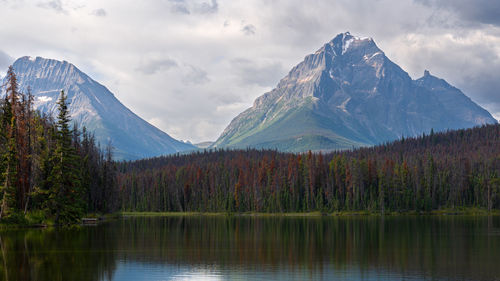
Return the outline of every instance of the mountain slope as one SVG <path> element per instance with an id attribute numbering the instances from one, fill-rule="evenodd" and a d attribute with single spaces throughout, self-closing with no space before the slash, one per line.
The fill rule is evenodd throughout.
<path id="1" fill-rule="evenodd" d="M 371 145 L 399 138 L 403 136 L 414 136 L 433 129 L 437 131 L 475 126 L 488 123 L 496 123 L 495 119 L 486 111 L 473 102 L 459 90 L 426 72 L 425 76 L 415 81 L 403 70 L 387 58 L 371 38 L 362 38 L 353 36 L 347 32 L 338 35 L 313 54 L 307 56 L 280 81 L 276 88 L 256 99 L 253 106 L 234 118 L 215 143 L 214 147 L 242 148 L 247 147 L 270 148 L 294 152 L 342 149 Z"/>
<path id="2" fill-rule="evenodd" d="M 92 79 L 73 65 L 65 61 L 60 61 L 38 57 L 34 58 L 28 57 L 22 57 L 15 61 L 13 67 L 18 79 L 20 90 L 25 93 L 29 85 L 35 98 L 34 102 L 35 108 L 43 112 L 51 114 L 57 113 L 57 107 L 56 102 L 62 89 L 67 93 L 70 111 L 73 121 L 95 133 L 96 138 L 104 147 L 110 140 L 115 150 L 115 159 L 136 159 L 174 153 L 187 150 L 194 149 L 194 146 L 176 140 L 139 117 L 122 104 L 107 88 Z"/>

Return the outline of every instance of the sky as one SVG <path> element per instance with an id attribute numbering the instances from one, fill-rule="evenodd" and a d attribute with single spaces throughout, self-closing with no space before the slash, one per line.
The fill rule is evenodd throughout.
<path id="1" fill-rule="evenodd" d="M 68 61 L 111 90 L 122 103 L 143 118 L 175 138 L 193 142 L 214 141 L 235 116 L 251 106 L 255 98 L 274 88 L 283 77 L 308 54 L 313 53 L 339 33 L 348 31 L 355 36 L 371 37 L 390 59 L 404 69 L 414 79 L 421 77 L 425 69 L 460 89 L 500 120 L 500 1 L 492 0 L 323 0 L 140 0 L 84 0 L 0 0 L 0 69 L 4 70 L 17 58 L 28 55 Z"/>

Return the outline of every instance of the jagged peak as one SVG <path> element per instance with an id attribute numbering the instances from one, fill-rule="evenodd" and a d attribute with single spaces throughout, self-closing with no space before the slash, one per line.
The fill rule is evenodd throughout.
<path id="1" fill-rule="evenodd" d="M 418 79 L 417 80 L 417 81 L 422 80 L 428 80 L 426 81 L 435 80 L 441 80 L 445 81 L 444 80 L 431 74 L 429 70 L 425 69 L 422 77 Z"/>
<path id="2" fill-rule="evenodd" d="M 38 58 L 39 60 L 44 59 L 44 58 L 37 56 L 38 57 L 29 56 L 23 56 L 19 58 L 14 62 L 14 64 L 20 62 L 24 62 L 22 61 L 27 62 L 25 61 L 35 62 Z"/>
<path id="3" fill-rule="evenodd" d="M 43 82 L 47 85 L 52 85 L 57 84 L 57 89 L 49 89 L 43 88 L 42 92 L 52 91 L 56 90 L 57 92 L 61 89 L 65 89 L 71 98 L 71 91 L 69 90 L 71 85 L 81 85 L 86 84 L 86 87 L 94 87 L 91 85 L 99 85 L 102 87 L 106 88 L 106 91 L 100 91 L 97 93 L 109 95 L 114 97 L 114 94 L 108 90 L 105 86 L 94 80 L 88 75 L 73 64 L 65 60 L 60 60 L 42 57 L 38 56 L 34 57 L 28 56 L 24 56 L 19 58 L 13 63 L 13 67 L 19 79 L 21 89 L 25 90 L 25 83 L 20 82 L 25 81 L 44 80 L 49 82 Z"/>
<path id="4" fill-rule="evenodd" d="M 320 53 L 324 51 L 328 48 L 332 49 L 335 55 L 342 55 L 346 53 L 349 49 L 355 43 L 354 45 L 359 45 L 359 43 L 374 44 L 373 38 L 369 37 L 364 37 L 356 36 L 352 35 L 349 31 L 345 31 L 347 32 L 337 34 L 334 38 L 317 51 L 316 53 Z"/>
<path id="5" fill-rule="evenodd" d="M 46 58 L 39 56 L 34 57 L 32 56 L 23 56 L 19 58 L 14 62 L 14 65 L 21 63 L 40 63 L 47 62 L 57 64 L 68 64 L 72 66 L 74 66 L 74 65 L 65 60 L 60 60 L 48 58 Z"/>
<path id="6" fill-rule="evenodd" d="M 455 88 L 451 85 L 445 80 L 441 78 L 435 76 L 431 74 L 429 70 L 424 70 L 424 75 L 420 78 L 416 80 L 417 84 L 429 87 L 435 88 L 436 87 L 453 88 Z"/>
<path id="7" fill-rule="evenodd" d="M 13 66 L 16 72 L 20 72 L 22 75 L 26 75 L 33 74 L 40 71 L 44 72 L 48 75 L 50 74 L 53 77 L 57 75 L 70 74 L 74 77 L 78 77 L 81 81 L 86 80 L 90 81 L 91 79 L 86 74 L 73 64 L 65 60 L 61 60 L 46 58 L 39 56 L 34 57 L 32 56 L 24 56 L 17 59 L 13 64 Z M 46 72 L 49 69 L 62 69 L 63 71 L 50 72 Z"/>
<path id="8" fill-rule="evenodd" d="M 352 44 L 354 42 L 365 41 L 369 42 L 373 41 L 371 38 L 367 37 L 362 37 L 351 35 L 351 33 L 347 31 L 348 32 L 338 34 L 338 35 L 330 42 L 342 49 L 342 54 L 346 53 L 349 48 Z"/>
<path id="9" fill-rule="evenodd" d="M 374 40 L 370 37 L 364 37 L 352 35 L 349 31 L 345 31 L 347 32 L 337 34 L 331 41 L 332 42 L 337 41 L 341 40 L 340 41 L 344 42 L 352 39 L 360 41 L 368 40 L 372 41 Z"/>

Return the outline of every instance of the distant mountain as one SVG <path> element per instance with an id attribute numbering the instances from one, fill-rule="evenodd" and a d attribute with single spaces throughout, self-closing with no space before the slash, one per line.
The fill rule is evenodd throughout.
<path id="1" fill-rule="evenodd" d="M 197 148 L 203 149 L 208 148 L 213 145 L 214 142 L 212 141 L 204 141 L 206 142 L 202 142 L 194 144 Z"/>
<path id="2" fill-rule="evenodd" d="M 403 136 L 416 136 L 425 132 L 472 127 L 483 124 L 493 124 L 498 122 L 488 112 L 472 101 L 459 90 L 426 71 L 423 77 L 414 81 L 404 70 L 387 58 L 371 38 L 359 38 L 347 32 L 338 35 L 313 54 L 308 55 L 279 82 L 276 88 L 256 99 L 253 106 L 234 118 L 215 143 L 213 147 L 243 148 L 248 147 L 276 149 L 295 152 L 344 149 L 371 145 L 401 138 Z"/>
<path id="3" fill-rule="evenodd" d="M 122 104 L 107 88 L 92 79 L 72 64 L 65 61 L 60 61 L 38 57 L 34 58 L 28 57 L 21 57 L 13 65 L 22 92 L 26 92 L 29 85 L 35 98 L 34 104 L 36 109 L 46 113 L 57 114 L 57 102 L 61 89 L 67 93 L 70 104 L 69 108 L 72 119 L 82 126 L 86 126 L 88 130 L 94 132 L 97 140 L 104 146 L 110 141 L 115 149 L 115 159 L 136 159 L 157 156 L 195 149 L 193 145 L 176 140 L 139 117 Z"/>

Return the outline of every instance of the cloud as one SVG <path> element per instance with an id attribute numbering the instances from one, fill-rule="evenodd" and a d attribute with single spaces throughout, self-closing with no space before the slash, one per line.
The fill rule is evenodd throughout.
<path id="1" fill-rule="evenodd" d="M 240 81 L 242 85 L 257 85 L 263 87 L 268 87 L 275 86 L 280 79 L 285 75 L 287 70 L 284 68 L 280 62 L 257 63 L 246 59 L 240 58 L 231 60 L 231 64 L 233 69 L 233 73 Z"/>
<path id="2" fill-rule="evenodd" d="M 166 127 L 166 125 L 162 118 L 156 117 L 154 117 L 147 120 L 150 124 L 151 124 L 158 128 L 162 128 Z"/>
<path id="3" fill-rule="evenodd" d="M 65 10 L 61 1 L 62 0 L 52 0 L 50 1 L 43 1 L 38 3 L 37 6 L 41 8 L 53 10 L 56 12 L 65 14 L 69 13 Z"/>
<path id="4" fill-rule="evenodd" d="M 206 14 L 217 13 L 218 9 L 218 5 L 217 0 L 211 0 L 210 3 L 206 2 L 203 2 L 195 6 L 195 10 L 203 14 Z"/>
<path id="5" fill-rule="evenodd" d="M 256 31 L 256 27 L 255 26 L 251 24 L 246 24 L 248 25 L 243 26 L 241 30 L 244 34 L 248 36 L 249 35 L 254 35 Z"/>
<path id="6" fill-rule="evenodd" d="M 8 8 L 15 9 L 19 8 L 22 1 L 10 0 L 0 0 L 0 5 L 2 5 L 2 8 Z"/>
<path id="7" fill-rule="evenodd" d="M 473 100 L 498 116 L 500 112 L 500 98 L 496 89 L 500 89 L 495 74 L 500 72 L 500 28 L 498 12 L 498 1 L 432 0 L 379 0 L 375 1 L 355 0 L 312 0 L 305 3 L 301 0 L 172 0 L 152 1 L 92 0 L 28 1 L 0 0 L 0 18 L 9 25 L 0 27 L 3 51 L 13 57 L 32 55 L 70 61 L 92 77 L 108 87 L 120 101 L 140 116 L 153 122 L 174 137 L 194 141 L 215 140 L 234 117 L 253 104 L 255 98 L 272 89 L 288 71 L 339 33 L 349 31 L 354 35 L 372 37 L 389 58 L 406 70 L 414 78 L 418 78 L 427 69 L 460 89 Z M 96 18 L 98 9 L 105 11 L 106 25 Z"/>
<path id="8" fill-rule="evenodd" d="M 7 68 L 13 63 L 14 59 L 6 53 L 4 51 L 0 50 L 0 74 L 6 72 Z"/>
<path id="9" fill-rule="evenodd" d="M 145 75 L 149 76 L 157 74 L 160 74 L 164 77 L 168 76 L 173 77 L 179 77 L 184 85 L 199 85 L 204 84 L 210 81 L 208 77 L 208 73 L 204 70 L 196 66 L 192 65 L 188 63 L 178 63 L 175 59 L 165 58 L 163 59 L 151 59 L 141 63 L 135 70 Z M 168 73 L 164 73 L 172 69 L 178 70 L 176 72 L 167 74 Z"/>
<path id="10" fill-rule="evenodd" d="M 142 64 L 136 68 L 136 70 L 145 74 L 149 75 L 154 74 L 161 71 L 168 70 L 172 68 L 178 67 L 178 65 L 176 61 L 172 59 L 166 59 L 150 60 L 147 62 Z"/>
<path id="11" fill-rule="evenodd" d="M 465 92 L 469 96 L 473 96 L 476 102 L 485 105 L 489 109 L 492 114 L 500 112 L 500 82 L 497 77 L 494 73 L 500 73 L 500 67 L 497 67 L 495 72 L 491 73 L 474 73 L 474 75 L 465 81 L 461 81 L 457 86 Z"/>
<path id="12" fill-rule="evenodd" d="M 171 12 L 178 14 L 182 14 L 187 15 L 192 14 L 213 14 L 218 12 L 218 8 L 219 6 L 217 0 L 211 0 L 208 2 L 204 1 L 190 0 L 168 0 L 171 4 Z"/>
<path id="13" fill-rule="evenodd" d="M 91 14 L 96 16 L 99 17 L 103 17 L 107 16 L 107 13 L 105 9 L 101 8 L 97 9 L 96 9 L 91 12 Z"/>
<path id="14" fill-rule="evenodd" d="M 210 81 L 207 72 L 200 68 L 196 67 L 192 65 L 186 65 L 185 68 L 185 72 L 184 76 L 182 80 L 186 85 L 195 84 L 204 84 Z"/>
<path id="15" fill-rule="evenodd" d="M 459 15 L 463 19 L 467 21 L 480 23 L 487 24 L 500 25 L 500 1 L 482 0 L 477 0 L 473 1 L 465 0 L 418 0 L 415 2 L 435 8 L 438 8 L 444 10 L 451 10 Z"/>
<path id="16" fill-rule="evenodd" d="M 185 0 L 169 0 L 169 3 L 170 1 L 172 5 L 171 8 L 171 12 L 181 14 L 190 14 L 190 12 L 187 6 L 187 4 Z"/>

